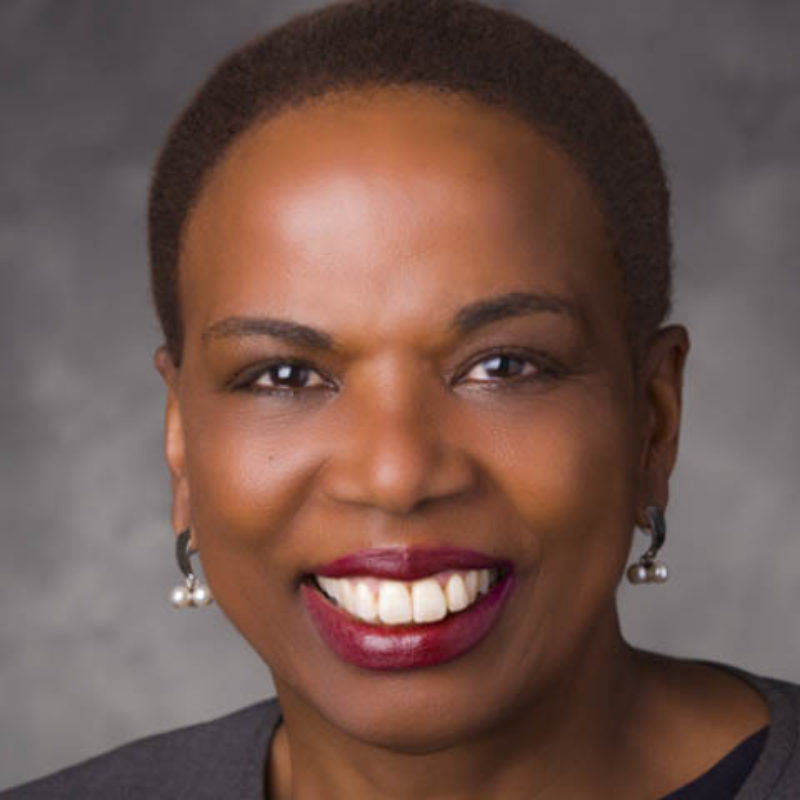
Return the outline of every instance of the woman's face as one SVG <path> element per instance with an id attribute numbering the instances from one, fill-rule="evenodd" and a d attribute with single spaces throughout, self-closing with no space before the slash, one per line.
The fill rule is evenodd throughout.
<path id="1" fill-rule="evenodd" d="M 435 748 L 500 724 L 540 697 L 544 687 L 582 668 L 616 636 L 613 594 L 626 559 L 632 528 L 646 503 L 662 500 L 668 467 L 652 466 L 647 410 L 632 370 L 624 325 L 625 303 L 609 240 L 591 190 L 568 158 L 524 122 L 469 100 L 384 89 L 370 96 L 349 93 L 284 113 L 244 134 L 212 175 L 187 223 L 180 266 L 180 294 L 185 332 L 182 368 L 174 370 L 162 350 L 157 361 L 169 385 L 167 455 L 174 478 L 176 528 L 190 526 L 217 603 L 271 668 L 283 702 L 360 739 L 416 750 Z M 440 584 L 474 557 L 511 566 L 496 611 L 443 644 L 425 632 L 450 621 L 406 626 L 406 638 L 371 638 L 309 583 L 327 564 L 377 548 L 394 550 L 393 569 L 440 573 Z M 361 574 L 369 590 L 380 590 L 380 561 L 363 559 L 330 574 Z M 444 561 L 426 560 L 428 548 L 445 548 Z M 370 646 L 389 653 L 369 661 Z M 322 602 L 328 622 L 312 611 Z"/>

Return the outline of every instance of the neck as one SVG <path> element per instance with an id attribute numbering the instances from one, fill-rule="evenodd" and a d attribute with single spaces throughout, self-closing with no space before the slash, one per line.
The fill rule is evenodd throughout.
<path id="1" fill-rule="evenodd" d="M 356 739 L 318 716 L 289 687 L 276 679 L 284 720 L 274 739 L 271 766 L 272 795 L 280 800 L 335 797 L 363 798 L 384 797 L 399 800 L 427 798 L 469 799 L 597 796 L 600 786 L 613 784 L 624 746 L 627 724 L 642 682 L 636 653 L 622 641 L 615 609 L 597 626 L 593 639 L 528 702 L 519 704 L 512 714 L 475 737 L 421 754 L 399 752 Z"/>

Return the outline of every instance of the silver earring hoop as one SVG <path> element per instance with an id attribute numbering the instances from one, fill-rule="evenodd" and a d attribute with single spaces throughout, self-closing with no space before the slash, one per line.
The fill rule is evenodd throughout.
<path id="1" fill-rule="evenodd" d="M 652 538 L 651 546 L 647 550 L 638 560 L 629 567 L 626 574 L 631 584 L 656 583 L 663 583 L 669 578 L 669 571 L 666 564 L 655 560 L 658 552 L 665 542 L 666 532 L 666 527 L 664 511 L 660 507 L 650 506 L 645 509 L 645 514 L 648 520 L 648 531 Z"/>
<path id="2" fill-rule="evenodd" d="M 179 567 L 184 577 L 184 583 L 173 588 L 170 597 L 172 605 L 176 608 L 201 607 L 209 605 L 213 600 L 210 589 L 197 578 L 192 568 L 191 557 L 194 553 L 190 544 L 190 529 L 187 528 L 176 537 L 176 559 Z"/>

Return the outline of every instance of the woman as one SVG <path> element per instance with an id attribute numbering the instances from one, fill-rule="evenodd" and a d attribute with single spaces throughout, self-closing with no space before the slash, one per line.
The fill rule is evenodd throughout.
<path id="1" fill-rule="evenodd" d="M 185 577 L 172 594 L 178 607 L 216 602 L 271 669 L 279 697 L 220 720 L 144 740 L 14 791 L 7 797 L 480 798 L 789 798 L 800 793 L 799 687 L 718 665 L 667 658 L 633 649 L 620 636 L 614 593 L 624 572 L 644 590 L 669 576 L 660 558 L 669 480 L 678 444 L 682 375 L 690 340 L 683 326 L 663 324 L 670 307 L 669 197 L 655 142 L 631 101 L 615 83 L 567 45 L 520 18 L 467 0 L 363 0 L 333 6 L 296 18 L 234 54 L 215 71 L 174 125 L 157 164 L 150 199 L 150 248 L 154 297 L 166 340 L 154 358 L 167 388 L 166 456 L 172 476 L 178 564 Z M 653 540 L 638 562 L 625 566 L 633 530 L 638 524 Z M 201 558 L 208 585 L 195 578 L 192 554 Z"/>

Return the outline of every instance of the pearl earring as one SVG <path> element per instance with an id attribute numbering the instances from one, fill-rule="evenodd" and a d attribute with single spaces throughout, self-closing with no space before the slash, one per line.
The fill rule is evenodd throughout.
<path id="1" fill-rule="evenodd" d="M 666 527 L 664 511 L 656 506 L 648 506 L 645 511 L 648 522 L 648 527 L 652 540 L 651 547 L 633 564 L 627 570 L 627 578 L 632 584 L 653 583 L 663 583 L 668 579 L 669 571 L 666 564 L 655 560 L 657 553 L 664 543 L 666 534 Z"/>
<path id="2" fill-rule="evenodd" d="M 213 600 L 209 587 L 199 581 L 193 571 L 191 564 L 191 556 L 194 552 L 190 547 L 190 529 L 187 529 L 178 535 L 176 543 L 176 557 L 179 567 L 185 578 L 184 583 L 173 588 L 170 597 L 172 604 L 175 608 L 200 607 L 209 605 Z"/>

